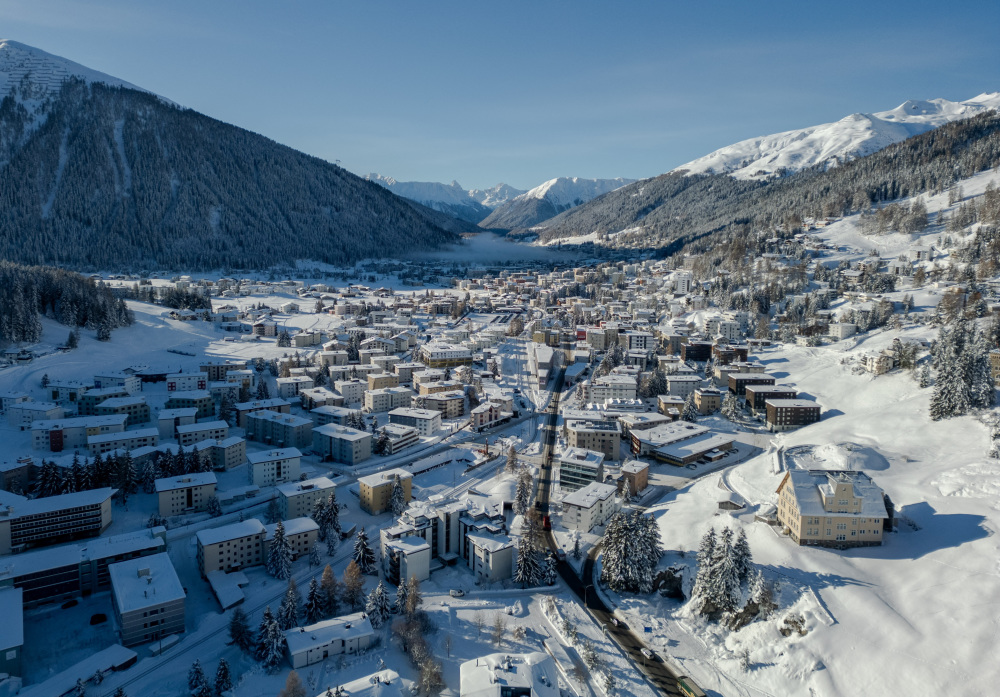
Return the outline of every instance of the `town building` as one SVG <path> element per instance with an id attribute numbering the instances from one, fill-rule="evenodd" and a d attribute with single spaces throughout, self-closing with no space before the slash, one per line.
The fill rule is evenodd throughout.
<path id="1" fill-rule="evenodd" d="M 142 378 L 138 375 L 121 372 L 109 373 L 94 376 L 94 388 L 98 389 L 119 388 L 123 389 L 128 395 L 133 395 L 142 391 Z"/>
<path id="2" fill-rule="evenodd" d="M 745 388 L 749 385 L 775 385 L 775 378 L 761 373 L 749 373 L 741 372 L 739 373 L 731 373 L 728 377 L 728 390 L 738 398 L 745 398 Z"/>
<path id="3" fill-rule="evenodd" d="M 202 577 L 213 571 L 222 571 L 228 573 L 264 563 L 263 546 L 266 527 L 255 517 L 231 524 L 196 532 L 197 546 L 197 560 Z"/>
<path id="4" fill-rule="evenodd" d="M 206 440 L 223 440 L 229 437 L 229 425 L 226 421 L 218 420 L 216 421 L 202 422 L 179 426 L 176 427 L 176 432 L 178 443 L 183 447 L 187 447 Z"/>
<path id="5" fill-rule="evenodd" d="M 209 501 L 216 493 L 217 479 L 215 474 L 211 472 L 204 473 L 192 473 L 173 477 L 156 479 L 154 483 L 158 499 L 158 507 L 159 515 L 166 517 L 189 512 L 202 511 L 206 509 Z"/>
<path id="6" fill-rule="evenodd" d="M 9 405 L 6 409 L 6 413 L 9 425 L 22 431 L 29 430 L 35 421 L 62 419 L 65 415 L 63 408 L 55 403 L 47 402 L 25 401 Z"/>
<path id="7" fill-rule="evenodd" d="M 314 423 L 311 419 L 294 415 L 265 410 L 252 412 L 246 416 L 245 437 L 250 440 L 285 448 L 307 448 L 312 444 Z"/>
<path id="8" fill-rule="evenodd" d="M 87 447 L 91 455 L 104 454 L 116 450 L 133 450 L 139 448 L 159 445 L 159 430 L 155 428 L 146 428 L 132 431 L 126 431 L 118 433 L 111 433 L 88 436 L 87 441 Z"/>
<path id="9" fill-rule="evenodd" d="M 326 501 L 331 494 L 335 493 L 335 484 L 326 477 L 317 477 L 311 479 L 289 482 L 278 485 L 276 489 L 278 496 L 278 507 L 282 519 L 287 520 L 311 515 L 318 501 Z"/>
<path id="10" fill-rule="evenodd" d="M 166 375 L 166 386 L 168 392 L 181 391 L 179 392 L 202 390 L 206 390 L 208 386 L 208 374 L 199 372 L 197 373 L 175 373 Z"/>
<path id="11" fill-rule="evenodd" d="M 466 561 L 477 583 L 496 583 L 508 580 L 513 577 L 515 554 L 515 545 L 513 540 L 506 534 L 483 531 L 469 531 L 465 536 L 468 549 Z"/>
<path id="12" fill-rule="evenodd" d="M 688 396 L 694 393 L 697 388 L 701 387 L 703 382 L 702 378 L 696 375 L 676 374 L 666 376 L 668 388 L 668 394 L 686 400 Z"/>
<path id="13" fill-rule="evenodd" d="M 388 412 L 389 423 L 415 427 L 421 436 L 432 436 L 442 427 L 442 415 L 440 411 L 428 409 L 410 408 L 398 408 Z"/>
<path id="14" fill-rule="evenodd" d="M 67 494 L 31 499 L 5 491 L 0 491 L 0 555 L 18 552 L 30 547 L 47 545 L 100 535 L 112 522 L 111 498 L 117 490 L 109 488 L 101 488 Z"/>
<path id="15" fill-rule="evenodd" d="M 364 409 L 370 413 L 377 412 L 384 412 L 399 408 L 406 408 L 411 405 L 414 394 L 413 390 L 407 387 L 396 386 L 376 389 L 370 389 L 364 392 Z"/>
<path id="16" fill-rule="evenodd" d="M 95 412 L 97 416 L 125 415 L 127 419 L 127 426 L 133 426 L 150 422 L 150 409 L 143 395 L 133 395 L 135 396 L 115 397 L 106 399 L 97 405 Z"/>
<path id="17" fill-rule="evenodd" d="M 293 447 L 248 454 L 247 459 L 249 463 L 248 472 L 250 483 L 260 487 L 270 486 L 299 480 L 300 473 L 301 451 Z"/>
<path id="18" fill-rule="evenodd" d="M 429 368 L 441 368 L 472 364 L 473 360 L 472 352 L 467 347 L 451 344 L 433 342 L 422 346 L 419 350 L 420 361 Z"/>
<path id="19" fill-rule="evenodd" d="M 495 653 L 464 662 L 460 666 L 460 697 L 560 697 L 560 674 L 552 657 L 542 651 L 522 654 Z"/>
<path id="20" fill-rule="evenodd" d="M 23 591 L 19 588 L 5 588 L 0 591 L 0 617 L 4 618 L 3 624 L 0 628 L 0 674 L 5 674 L 10 676 L 21 677 L 23 673 L 22 652 L 24 641 L 23 616 Z"/>
<path id="21" fill-rule="evenodd" d="M 778 498 L 777 517 L 785 532 L 799 545 L 814 545 L 830 547 L 849 547 L 881 545 L 889 514 L 883 492 L 866 473 L 858 471 L 792 469 L 786 473 L 777 490 Z"/>
<path id="22" fill-rule="evenodd" d="M 563 498 L 562 505 L 563 510 L 562 517 L 563 526 L 570 530 L 575 530 L 586 533 L 591 531 L 594 527 L 604 524 L 612 514 L 621 509 L 621 500 L 617 495 L 617 487 L 612 484 L 605 484 L 600 481 L 592 481 L 581 488 L 570 493 Z"/>
<path id="23" fill-rule="evenodd" d="M 421 398 L 424 408 L 439 411 L 444 419 L 448 419 L 461 417 L 465 411 L 466 400 L 464 391 L 458 390 L 433 393 Z"/>
<path id="24" fill-rule="evenodd" d="M 307 376 L 293 376 L 295 377 L 277 378 L 276 380 L 278 397 L 286 400 L 296 398 L 302 390 L 314 388 L 315 384 L 312 378 Z"/>
<path id="25" fill-rule="evenodd" d="M 124 432 L 128 416 L 120 415 L 112 416 L 91 416 L 51 420 L 40 420 L 32 423 L 32 447 L 37 450 L 47 450 L 53 452 L 59 452 L 86 448 L 88 435 Z"/>
<path id="26" fill-rule="evenodd" d="M 396 477 L 399 477 L 405 503 L 410 503 L 411 497 L 412 473 L 400 468 L 396 468 L 358 478 L 361 509 L 371 515 L 377 515 L 390 509 L 392 488 Z"/>
<path id="27" fill-rule="evenodd" d="M 623 490 L 626 481 L 628 482 L 630 493 L 634 496 L 643 491 L 648 485 L 648 464 L 644 462 L 635 460 L 629 460 L 622 464 L 620 476 L 617 481 L 617 489 L 620 494 Z"/>
<path id="28" fill-rule="evenodd" d="M 177 427 L 184 425 L 196 424 L 198 408 L 183 408 L 181 409 L 164 409 L 159 412 L 157 418 L 158 431 L 161 439 L 170 440 L 177 438 Z"/>
<path id="29" fill-rule="evenodd" d="M 569 492 L 576 491 L 593 482 L 602 482 L 604 478 L 604 469 L 603 465 L 605 457 L 604 453 L 575 447 L 570 447 L 559 458 L 559 483 L 562 490 Z"/>
<path id="30" fill-rule="evenodd" d="M 227 471 L 246 462 L 246 440 L 236 436 L 230 437 L 210 443 L 209 452 L 213 469 L 220 471 Z"/>
<path id="31" fill-rule="evenodd" d="M 792 430 L 802 426 L 820 421 L 821 411 L 820 407 L 815 401 L 800 399 L 769 399 L 765 401 L 766 413 L 766 421 L 769 430 L 773 432 Z"/>
<path id="32" fill-rule="evenodd" d="M 694 390 L 694 405 L 701 415 L 707 415 L 716 412 L 721 408 L 722 398 L 722 393 L 717 389 L 713 387 L 704 387 Z"/>
<path id="33" fill-rule="evenodd" d="M 311 625 L 289 629 L 284 633 L 290 663 L 294 669 L 300 669 L 320 662 L 332 656 L 344 654 L 354 654 L 367 649 L 375 642 L 376 633 L 365 613 L 356 613 L 321 621 Z"/>
<path id="34" fill-rule="evenodd" d="M 290 549 L 293 560 L 309 554 L 318 539 L 319 527 L 315 520 L 307 516 L 303 516 L 283 521 L 284 533 Z M 273 541 L 277 523 L 265 525 L 265 532 L 263 553 L 265 561 Z"/>
<path id="35" fill-rule="evenodd" d="M 350 465 L 354 465 L 371 457 L 373 437 L 371 433 L 333 424 L 328 424 L 312 429 L 313 439 L 312 449 L 324 460 L 338 462 Z"/>
<path id="36" fill-rule="evenodd" d="M 215 404 L 210 392 L 206 390 L 194 390 L 190 391 L 173 391 L 164 406 L 165 409 L 197 408 L 196 419 L 202 419 L 209 418 L 215 416 Z"/>
<path id="37" fill-rule="evenodd" d="M 382 426 L 379 430 L 386 438 L 386 449 L 384 454 L 389 455 L 394 455 L 404 449 L 418 444 L 420 440 L 418 433 L 415 428 L 398 424 L 389 423 Z"/>
<path id="38" fill-rule="evenodd" d="M 620 459 L 621 426 L 617 421 L 609 420 L 567 420 L 565 427 L 568 447 L 597 451 L 603 453 L 606 459 L 616 461 Z"/>
<path id="39" fill-rule="evenodd" d="M 115 625 L 121 644 L 126 647 L 143 644 L 185 631 L 185 606 L 186 594 L 167 553 L 161 553 L 111 564 L 108 569 L 110 579 Z"/>
<path id="40" fill-rule="evenodd" d="M 109 387 L 105 388 L 95 388 L 88 390 L 85 394 L 81 395 L 77 402 L 77 414 L 80 416 L 90 416 L 97 415 L 97 406 L 109 399 L 120 398 L 132 396 L 128 391 L 121 387 Z"/>
<path id="41" fill-rule="evenodd" d="M 290 403 L 283 399 L 277 398 L 238 403 L 234 406 L 237 416 L 237 426 L 240 428 L 246 428 L 248 415 L 260 411 L 271 411 L 284 414 L 290 413 Z"/>

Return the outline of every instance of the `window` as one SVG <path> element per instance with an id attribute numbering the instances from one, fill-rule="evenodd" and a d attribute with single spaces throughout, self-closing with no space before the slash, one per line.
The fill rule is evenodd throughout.
<path id="1" fill-rule="evenodd" d="M 842 534 L 838 534 L 836 538 L 837 541 L 844 541 L 846 540 L 846 536 Z"/>
<path id="2" fill-rule="evenodd" d="M 837 527 L 838 530 L 846 530 L 847 526 L 846 522 L 844 523 L 838 523 L 836 527 Z"/>

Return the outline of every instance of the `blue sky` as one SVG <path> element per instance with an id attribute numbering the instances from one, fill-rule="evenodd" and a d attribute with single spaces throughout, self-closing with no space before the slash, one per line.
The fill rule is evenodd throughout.
<path id="1" fill-rule="evenodd" d="M 839 119 L 853 112 L 887 110 L 908 99 L 966 99 L 982 92 L 1000 91 L 1000 2 L 704 2 L 384 2 L 176 0 L 5 0 L 0 9 L 0 34 L 120 77 L 189 107 L 364 174 L 372 170 L 402 180 L 458 182 L 471 189 L 502 182 L 526 189 L 555 176 L 651 177 L 737 140 Z"/>

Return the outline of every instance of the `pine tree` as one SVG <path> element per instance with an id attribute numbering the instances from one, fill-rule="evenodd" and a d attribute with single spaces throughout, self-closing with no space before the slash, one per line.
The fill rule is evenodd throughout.
<path id="1" fill-rule="evenodd" d="M 407 504 L 405 497 L 405 491 L 401 481 L 400 477 L 397 473 L 393 478 L 390 501 L 390 507 L 394 515 L 399 516 L 405 511 Z"/>
<path id="2" fill-rule="evenodd" d="M 285 534 L 283 522 L 278 520 L 276 526 L 272 541 L 269 549 L 266 567 L 269 574 L 278 579 L 283 580 L 288 579 L 291 574 L 291 549 Z"/>
<path id="3" fill-rule="evenodd" d="M 613 673 L 610 669 L 604 671 L 601 675 L 601 688 L 607 697 L 614 697 L 617 693 L 617 683 Z"/>
<path id="4" fill-rule="evenodd" d="M 50 381 L 47 373 L 45 373 L 42 377 L 40 382 L 43 389 L 48 387 L 50 383 Z"/>
<path id="5" fill-rule="evenodd" d="M 542 574 L 542 582 L 546 585 L 554 585 L 557 581 L 557 566 L 555 558 L 550 551 L 546 556 Z"/>
<path id="6" fill-rule="evenodd" d="M 713 599 L 710 595 L 710 582 L 714 575 L 714 571 L 712 565 L 715 558 L 715 549 L 717 545 L 717 537 L 714 527 L 703 536 L 697 557 L 698 567 L 692 591 L 692 599 L 696 604 L 696 609 L 703 613 L 714 611 Z"/>
<path id="7" fill-rule="evenodd" d="M 627 477 L 624 478 L 621 495 L 622 504 L 625 506 L 631 505 L 632 497 L 630 481 Z"/>
<path id="8" fill-rule="evenodd" d="M 238 607 L 233 610 L 233 614 L 231 615 L 228 628 L 230 640 L 230 644 L 237 646 L 241 651 L 249 653 L 253 649 L 254 643 L 254 637 L 249 627 L 248 619 L 245 613 L 241 608 Z"/>
<path id="9" fill-rule="evenodd" d="M 280 605 L 276 618 L 279 626 L 283 630 L 287 630 L 297 626 L 299 615 L 299 608 L 301 601 L 294 578 L 289 578 L 286 593 Z"/>
<path id="10" fill-rule="evenodd" d="M 918 384 L 920 388 L 928 388 L 931 384 L 931 378 L 930 367 L 928 363 L 924 363 L 919 372 L 919 377 Z"/>
<path id="11" fill-rule="evenodd" d="M 216 496 L 213 496 L 208 499 L 206 506 L 206 512 L 213 518 L 222 516 L 223 512 L 219 500 Z"/>
<path id="12" fill-rule="evenodd" d="M 508 450 L 506 465 L 506 471 L 509 473 L 516 473 L 518 469 L 518 454 L 513 444 L 511 444 Z"/>
<path id="13" fill-rule="evenodd" d="M 86 697 L 86 688 L 83 679 L 78 678 L 74 687 L 73 692 L 73 697 Z"/>
<path id="14" fill-rule="evenodd" d="M 755 567 L 752 556 L 745 529 L 741 528 L 735 542 L 733 549 L 734 561 L 737 577 L 741 586 L 748 587 Z"/>
<path id="15" fill-rule="evenodd" d="M 692 391 L 688 396 L 685 402 L 681 418 L 685 421 L 693 423 L 697 422 L 699 416 L 699 412 L 695 404 L 694 394 Z"/>
<path id="16" fill-rule="evenodd" d="M 216 673 L 214 685 L 214 689 L 216 697 L 220 696 L 225 692 L 233 689 L 233 682 L 230 668 L 228 663 L 223 657 L 219 662 Z"/>
<path id="17" fill-rule="evenodd" d="M 353 559 L 348 565 L 345 570 L 343 578 L 343 601 L 351 606 L 352 611 L 356 611 L 362 604 L 364 600 L 363 586 L 364 582 L 361 570 L 358 564 Z"/>
<path id="18" fill-rule="evenodd" d="M 367 534 L 363 526 L 356 535 L 352 558 L 357 564 L 362 574 L 372 574 L 375 570 L 375 558 L 374 553 L 369 544 Z"/>
<path id="19" fill-rule="evenodd" d="M 391 614 L 390 605 L 387 592 L 381 580 L 380 580 L 375 588 L 368 594 L 365 610 L 371 622 L 373 628 L 377 629 L 382 626 Z"/>
<path id="20" fill-rule="evenodd" d="M 320 566 L 321 562 L 321 557 L 318 543 L 314 543 L 310 549 L 309 558 L 308 562 L 310 567 L 313 568 Z"/>
<path id="21" fill-rule="evenodd" d="M 739 609 L 741 596 L 740 582 L 733 549 L 732 532 L 731 528 L 724 528 L 719 537 L 712 564 L 713 575 L 709 585 L 711 598 L 717 609 L 725 614 Z"/>
<path id="22" fill-rule="evenodd" d="M 258 628 L 254 650 L 254 658 L 259 662 L 263 662 L 269 650 L 268 641 L 268 635 L 269 627 L 273 624 L 277 627 L 274 616 L 269 605 L 265 609 L 265 610 Z"/>
<path id="23" fill-rule="evenodd" d="M 740 410 L 739 401 L 735 394 L 731 392 L 727 392 L 721 405 L 720 411 L 722 416 L 734 422 L 738 418 Z"/>
<path id="24" fill-rule="evenodd" d="M 304 608 L 304 620 L 306 625 L 312 625 L 324 618 L 324 608 L 323 595 L 319 583 L 315 577 L 310 580 Z"/>
<path id="25" fill-rule="evenodd" d="M 192 696 L 201 697 L 205 694 L 210 695 L 211 693 L 206 676 L 202 667 L 200 660 L 196 659 L 189 670 L 188 681 L 188 688 Z"/>
<path id="26" fill-rule="evenodd" d="M 536 585 L 541 577 L 542 571 L 533 542 L 528 535 L 522 535 L 518 542 L 516 566 L 514 576 L 515 582 L 520 583 L 523 588 Z"/>
<path id="27" fill-rule="evenodd" d="M 579 534 L 574 539 L 574 543 L 573 548 L 571 554 L 575 560 L 580 560 L 582 557 L 582 553 Z"/>
<path id="28" fill-rule="evenodd" d="M 393 605 L 393 612 L 397 614 L 406 614 L 408 584 L 407 584 L 406 580 L 401 580 L 398 586 Z"/>
<path id="29" fill-rule="evenodd" d="M 265 630 L 264 651 L 263 658 L 261 662 L 262 667 L 269 673 L 275 672 L 284 659 L 285 637 L 277 621 L 272 619 Z"/>

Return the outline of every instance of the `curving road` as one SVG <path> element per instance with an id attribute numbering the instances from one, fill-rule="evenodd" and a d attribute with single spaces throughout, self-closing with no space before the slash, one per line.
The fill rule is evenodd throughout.
<path id="1" fill-rule="evenodd" d="M 580 599 L 587 610 L 602 626 L 606 634 L 614 640 L 633 663 L 647 678 L 650 683 L 666 695 L 680 695 L 675 675 L 660 658 L 647 659 L 640 651 L 646 646 L 637 635 L 622 622 L 613 623 L 611 611 L 590 583 L 585 584 L 566 561 L 559 561 L 556 568 L 563 580 Z M 558 407 L 564 380 L 565 361 L 554 378 L 553 395 L 547 410 L 545 424 L 542 428 L 542 456 L 536 493 L 535 508 L 543 515 L 549 515 L 549 498 L 552 482 L 552 465 L 557 429 Z M 592 581 L 594 577 L 594 563 L 599 547 L 594 547 L 586 560 L 582 579 Z M 546 533 L 547 543 L 554 554 L 558 549 L 551 530 Z"/>

